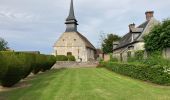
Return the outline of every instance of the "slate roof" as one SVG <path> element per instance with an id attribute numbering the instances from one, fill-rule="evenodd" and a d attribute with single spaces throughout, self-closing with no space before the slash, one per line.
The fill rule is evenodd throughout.
<path id="1" fill-rule="evenodd" d="M 96 49 L 89 41 L 89 40 L 80 33 L 78 32 L 76 32 L 83 41 L 84 41 L 87 48 L 92 48 L 90 49 L 96 50 Z"/>
<path id="2" fill-rule="evenodd" d="M 120 40 L 118 45 L 114 50 L 121 48 L 128 45 L 132 43 L 131 39 L 132 41 L 132 32 L 130 32 L 128 33 L 121 38 L 123 39 Z M 149 22 L 150 21 L 146 21 L 140 25 L 134 30 L 131 30 L 135 33 L 138 33 L 140 35 L 138 37 L 134 39 L 134 42 L 137 42 L 137 38 L 141 35 L 143 31 L 146 27 Z"/>

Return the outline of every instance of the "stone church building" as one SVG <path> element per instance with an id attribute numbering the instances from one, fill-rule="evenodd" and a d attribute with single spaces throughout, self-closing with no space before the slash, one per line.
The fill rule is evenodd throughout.
<path id="1" fill-rule="evenodd" d="M 123 36 L 121 40 L 117 42 L 114 42 L 113 45 L 113 55 L 114 57 L 119 59 L 121 61 L 127 61 L 128 51 L 132 52 L 133 55 L 133 51 L 144 50 L 145 50 L 144 45 L 144 41 L 143 37 L 148 34 L 155 25 L 159 24 L 159 20 L 158 22 L 154 17 L 154 12 L 152 11 L 148 11 L 145 13 L 146 17 L 146 21 L 143 22 L 143 23 L 136 27 L 135 24 L 130 24 L 129 27 L 129 32 Z"/>
<path id="2" fill-rule="evenodd" d="M 71 0 L 69 16 L 67 18 L 65 23 L 66 25 L 66 30 L 60 37 L 54 45 L 54 54 L 57 55 L 71 55 L 75 56 L 76 60 L 76 61 L 80 61 L 85 62 L 90 61 L 95 59 L 95 55 L 96 51 L 95 47 L 89 42 L 87 38 L 82 35 L 82 34 L 77 31 L 77 26 L 78 24 L 74 14 L 73 0 Z"/>

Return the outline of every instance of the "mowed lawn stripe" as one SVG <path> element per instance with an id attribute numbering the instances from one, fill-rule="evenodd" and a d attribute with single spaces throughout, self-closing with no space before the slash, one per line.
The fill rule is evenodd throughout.
<path id="1" fill-rule="evenodd" d="M 170 87 L 162 86 L 155 85 L 137 80 L 124 76 L 115 73 L 103 68 L 78 68 L 76 69 L 70 69 L 54 70 L 44 73 L 32 77 L 27 80 L 27 83 L 31 85 L 31 86 L 0 93 L 0 97 L 6 98 L 6 100 L 170 100 Z"/>

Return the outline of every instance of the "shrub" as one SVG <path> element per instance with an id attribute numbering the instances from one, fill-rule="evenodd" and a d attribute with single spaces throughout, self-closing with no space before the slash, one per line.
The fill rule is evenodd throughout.
<path id="1" fill-rule="evenodd" d="M 123 63 L 107 62 L 108 63 L 104 62 L 99 66 L 103 66 L 117 73 L 129 76 L 133 78 L 139 79 L 141 80 L 148 81 L 158 84 L 166 85 L 170 85 L 170 76 L 169 71 L 165 68 L 159 65 L 150 66 L 142 64 L 137 64 Z"/>
<path id="2" fill-rule="evenodd" d="M 114 57 L 113 58 L 113 54 L 110 54 L 110 61 L 113 62 L 118 62 L 118 59 Z"/>
<path id="3" fill-rule="evenodd" d="M 75 57 L 73 56 L 67 56 L 69 62 L 70 61 L 76 61 Z"/>
<path id="4" fill-rule="evenodd" d="M 161 51 L 166 48 L 169 47 L 170 47 L 170 19 L 166 19 L 168 20 L 164 20 L 163 23 L 160 24 L 155 26 L 154 28 L 153 26 L 153 28 L 149 34 L 144 37 L 145 45 L 145 47 L 148 52 Z"/>
<path id="5" fill-rule="evenodd" d="M 67 56 L 63 55 L 57 55 L 56 57 L 56 61 L 68 61 L 68 60 Z"/>
<path id="6" fill-rule="evenodd" d="M 144 50 L 137 50 L 139 51 L 135 51 L 135 59 L 138 60 L 143 60 L 144 56 Z"/>
<path id="7" fill-rule="evenodd" d="M 5 61 L 4 57 L 0 51 L 0 81 L 1 79 L 5 74 L 7 70 L 7 69 L 6 65 L 4 68 L 5 62 Z"/>
<path id="8" fill-rule="evenodd" d="M 35 60 L 36 65 L 35 63 L 36 66 L 34 67 L 32 72 L 34 73 L 32 74 L 37 74 L 42 70 L 43 72 L 43 67 L 45 66 L 46 62 L 46 56 L 41 54 L 37 54 L 39 55 L 36 55 Z"/>
<path id="9" fill-rule="evenodd" d="M 56 60 L 55 56 L 49 55 L 47 56 L 46 57 L 46 62 L 42 67 L 41 71 L 43 71 L 43 72 L 47 70 L 50 70 L 54 64 L 55 64 Z"/>
<path id="10" fill-rule="evenodd" d="M 23 77 L 21 78 L 26 78 L 32 71 L 36 63 L 35 62 L 35 54 L 27 53 L 16 53 L 23 66 Z"/>
<path id="11" fill-rule="evenodd" d="M 1 85 L 6 87 L 10 87 L 12 86 L 21 80 L 23 75 L 23 66 L 21 62 L 15 54 L 16 53 L 10 52 L 3 52 L 2 55 L 3 53 L 3 58 L 5 62 L 5 64 L 4 62 L 2 66 L 1 64 L 1 67 L 6 68 L 7 68 L 7 70 L 1 79 Z"/>

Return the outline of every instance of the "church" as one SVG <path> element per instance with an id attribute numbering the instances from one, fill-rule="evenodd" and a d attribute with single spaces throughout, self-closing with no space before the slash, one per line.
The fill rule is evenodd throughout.
<path id="1" fill-rule="evenodd" d="M 95 60 L 96 49 L 95 48 L 89 41 L 89 40 L 80 33 L 78 32 L 77 28 L 78 22 L 75 17 L 74 12 L 73 0 L 71 0 L 69 16 L 67 18 L 65 23 L 66 25 L 66 29 L 65 31 L 56 42 L 53 47 L 54 47 L 54 55 L 64 55 L 68 56 L 69 55 L 73 55 L 76 59 L 76 61 L 80 61 L 85 62 Z"/>

